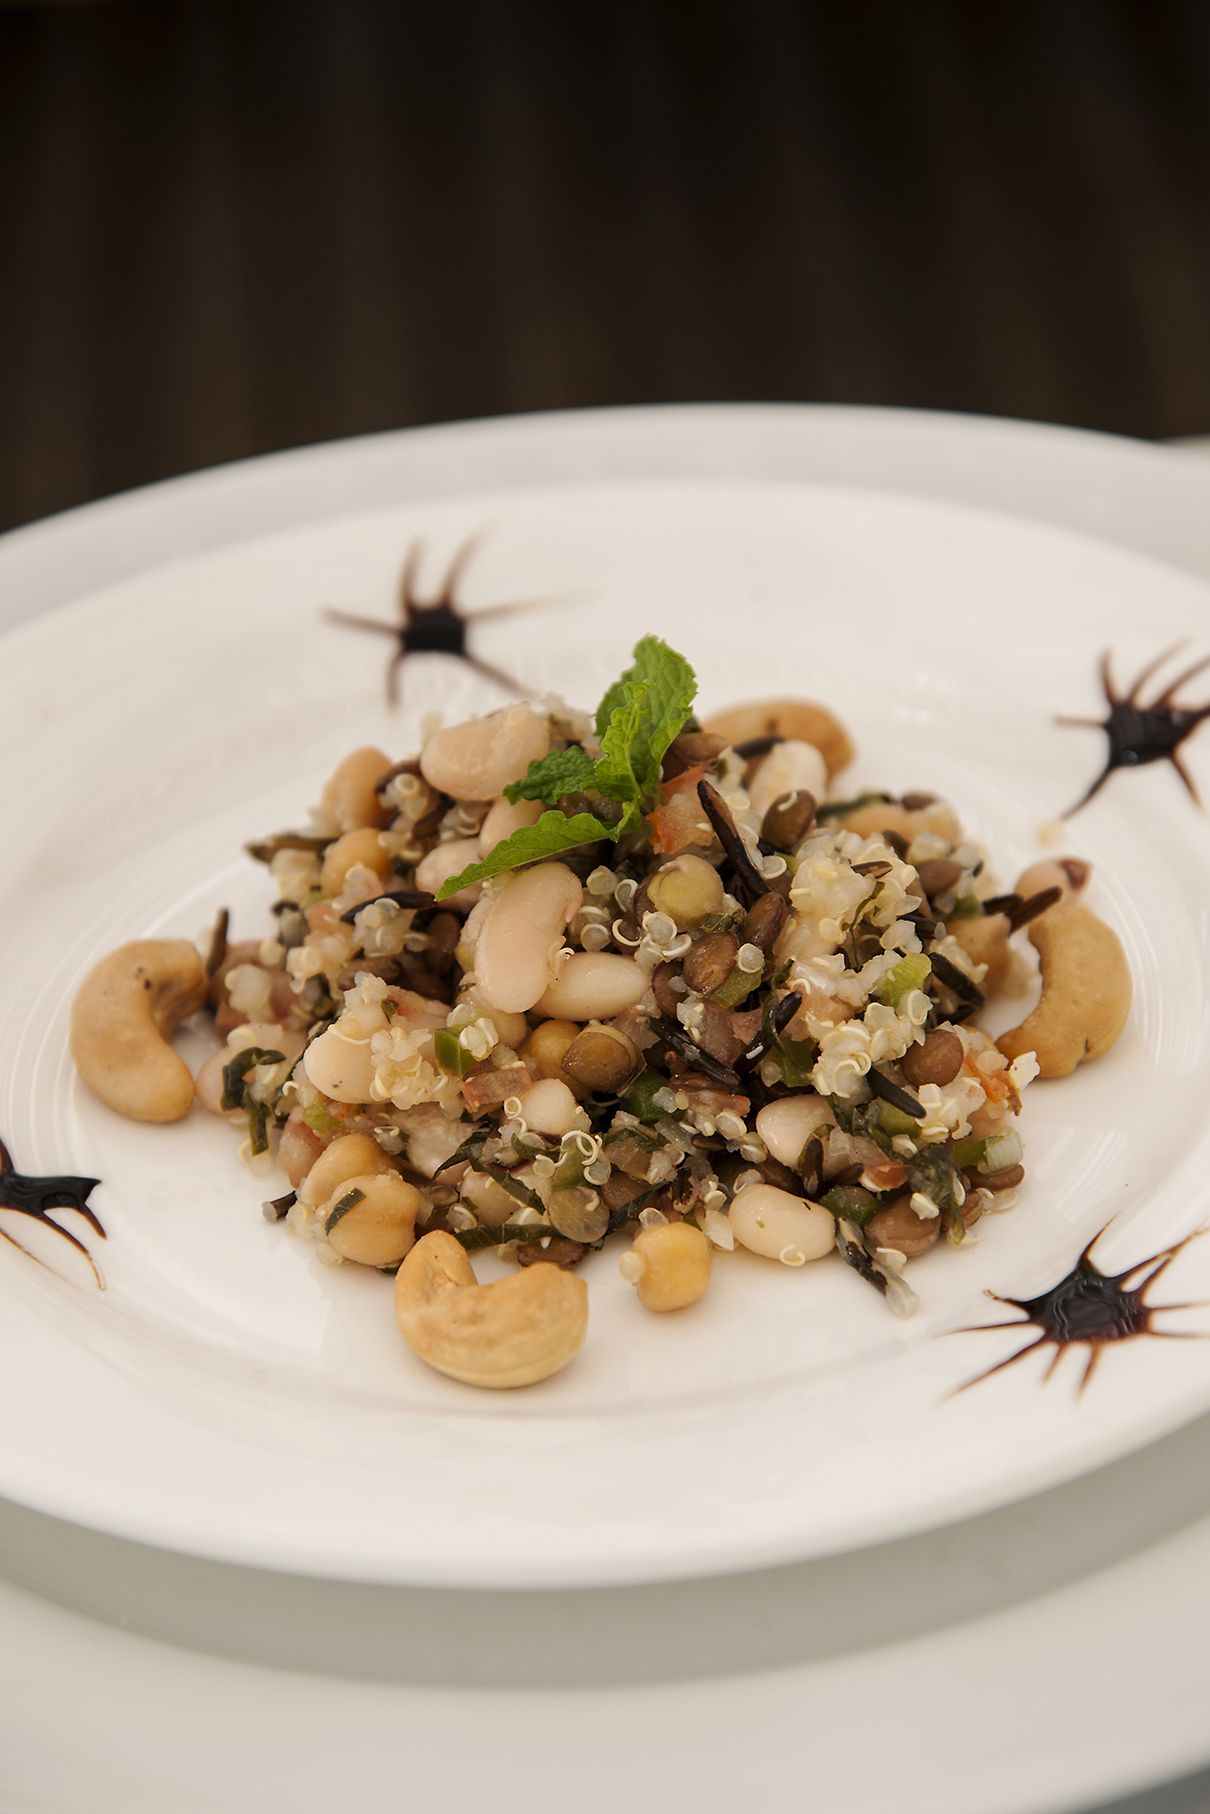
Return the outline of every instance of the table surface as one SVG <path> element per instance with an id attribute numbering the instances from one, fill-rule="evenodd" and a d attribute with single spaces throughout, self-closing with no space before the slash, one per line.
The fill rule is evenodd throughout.
<path id="1" fill-rule="evenodd" d="M 38 1777 L 22 1777 L 22 1708 L 55 1694 L 78 1744 L 87 1746 L 89 1685 L 101 1673 L 126 1672 L 134 1692 L 150 1670 L 175 1678 L 203 1721 L 216 1670 L 288 1669 L 299 1672 L 299 1711 L 307 1709 L 306 1676 L 330 1678 L 344 1694 L 355 1679 L 373 1696 L 406 1692 L 419 1703 L 437 1688 L 456 1685 L 483 1717 L 485 1691 L 503 1705 L 521 1677 L 562 1688 L 609 1689 L 638 1675 L 656 1691 L 835 1656 L 839 1667 L 856 1651 L 914 1636 L 919 1611 L 895 1591 L 897 1579 L 924 1571 L 939 1584 L 933 1615 L 938 1628 L 1012 1613 L 1022 1598 L 1057 1591 L 1065 1580 L 1114 1573 L 1167 1550 L 1179 1578 L 1184 1543 L 1210 1520 L 1210 1486 L 1201 1463 L 1210 1427 L 1209 1418 L 1148 1452 L 1152 1497 L 1123 1520 L 1101 1520 L 1105 1494 L 1118 1505 L 1131 1460 L 1030 1502 L 859 1556 L 736 1578 L 598 1595 L 525 1596 L 525 1659 L 501 1625 L 501 1596 L 352 1589 L 236 1570 L 156 1552 L 69 1527 L 0 1500 L 0 1631 L 20 1624 L 26 1647 L 16 1658 L 0 1643 L 0 1807 L 15 1814 L 41 1814 Z M 1096 1809 L 1101 1814 L 1194 1814 L 1210 1805 L 1210 1769 Z M 1023 1579 L 1004 1538 L 1023 1522 L 1044 1530 L 1051 1553 Z M 123 1785 L 98 1781 L 94 1810 L 123 1807 Z M 225 1732 L 224 1747 L 255 1749 L 256 1735 Z M 1188 449 L 1210 461 L 1210 438 Z M 145 1756 L 156 1756 L 157 1735 L 148 1734 Z M 518 1629 L 511 1600 L 507 1633 Z M 198 1782 L 210 1780 L 199 1756 Z"/>

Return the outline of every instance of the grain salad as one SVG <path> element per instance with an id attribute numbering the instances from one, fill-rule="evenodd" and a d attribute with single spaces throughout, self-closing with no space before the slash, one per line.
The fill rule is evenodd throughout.
<path id="1" fill-rule="evenodd" d="M 275 833 L 247 847 L 271 878 L 273 905 L 265 937 L 233 940 L 223 912 L 204 955 L 185 941 L 141 941 L 110 955 L 80 987 L 72 1045 L 83 1079 L 115 1110 L 142 1120 L 176 1120 L 195 1100 L 236 1129 L 249 1163 L 285 1174 L 264 1212 L 332 1265 L 359 1264 L 395 1274 L 395 1314 L 409 1348 L 438 1370 L 477 1386 L 523 1386 L 559 1370 L 584 1341 L 591 1257 L 612 1244 L 641 1305 L 659 1314 L 690 1308 L 737 1249 L 785 1268 L 846 1264 L 899 1315 L 916 1304 L 907 1274 L 933 1246 L 961 1247 L 983 1214 L 1011 1207 L 1025 1172 L 1017 1120 L 1026 1086 L 1107 1051 L 1127 1018 L 1131 981 L 1118 938 L 1082 901 L 1089 867 L 1074 857 L 1037 864 L 1006 891 L 949 804 L 925 792 L 852 794 L 838 779 L 855 753 L 845 728 L 823 705 L 773 699 L 698 719 L 689 662 L 651 635 L 591 716 L 554 698 L 428 731 L 416 757 L 358 748 L 332 774 L 306 830 Z M 995 1041 L 979 1022 L 986 1003 L 1028 975 L 1028 942 L 1040 957 L 1043 997 L 1019 1026 Z M 222 1043 L 193 1080 L 168 1041 L 174 1025 L 205 1009 Z M 479 1284 L 469 1256 L 489 1247 L 516 1265 L 505 1277 Z"/>

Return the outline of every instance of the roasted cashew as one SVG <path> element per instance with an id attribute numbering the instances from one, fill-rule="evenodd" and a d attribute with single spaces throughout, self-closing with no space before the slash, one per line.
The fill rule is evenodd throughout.
<path id="1" fill-rule="evenodd" d="M 896 833 L 911 844 L 920 833 L 933 833 L 956 845 L 961 839 L 961 826 L 952 808 L 944 802 L 938 800 L 926 806 L 909 808 L 893 802 L 874 802 L 855 808 L 837 821 L 840 827 L 867 838 L 887 830 Z"/>
<path id="2" fill-rule="evenodd" d="M 490 1284 L 479 1285 L 465 1251 L 455 1237 L 441 1230 L 423 1236 L 403 1261 L 396 1279 L 395 1308 L 399 1328 L 410 1349 L 432 1368 L 464 1383 L 487 1388 L 519 1387 L 545 1379 L 565 1366 L 583 1344 L 588 1324 L 588 1296 L 584 1281 L 545 1261 Z"/>
<path id="3" fill-rule="evenodd" d="M 1071 857 L 1059 858 L 1043 858 L 1027 867 L 1017 879 L 1015 890 L 1023 899 L 1027 899 L 1053 887 L 1059 887 L 1063 899 L 1069 900 L 1081 891 L 1088 881 L 1091 867 L 1085 860 Z"/>
<path id="4" fill-rule="evenodd" d="M 772 699 L 733 706 L 714 714 L 704 722 L 703 729 L 724 738 L 732 746 L 764 736 L 772 735 L 813 745 L 823 757 L 829 779 L 853 760 L 855 750 L 848 733 L 832 712 L 822 705 L 806 700 Z"/>
<path id="5" fill-rule="evenodd" d="M 1039 917 L 1029 928 L 1029 936 L 1040 956 L 1043 995 L 1035 1008 L 1019 1026 L 1005 1033 L 998 1042 L 999 1050 L 1011 1060 L 1028 1051 L 1035 1052 L 1042 1078 L 1069 1075 L 1081 1063 L 1106 1053 L 1117 1040 L 1128 1017 L 1132 994 L 1132 980 L 1122 945 L 1115 932 L 1087 908 L 1064 900 Z"/>
<path id="6" fill-rule="evenodd" d="M 194 1099 L 194 1081 L 186 1065 L 167 1041 L 179 1022 L 205 1005 L 209 986 L 202 960 L 193 945 L 183 940 L 144 940 L 128 943 L 107 955 L 89 972 L 76 995 L 71 1018 L 71 1049 L 81 1079 L 107 1106 L 130 1119 L 151 1122 L 173 1122 L 187 1114 Z"/>
<path id="7" fill-rule="evenodd" d="M 987 914 L 955 917 L 947 923 L 947 930 L 975 964 L 986 965 L 986 974 L 978 986 L 989 999 L 1003 988 L 1008 978 L 1012 962 L 1011 938 L 1012 929 L 1006 914 Z"/>

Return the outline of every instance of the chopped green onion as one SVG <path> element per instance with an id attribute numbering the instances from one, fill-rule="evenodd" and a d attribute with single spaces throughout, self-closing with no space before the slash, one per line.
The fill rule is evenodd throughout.
<path id="1" fill-rule="evenodd" d="M 625 1108 L 641 1122 L 647 1124 L 656 1124 L 666 1111 L 654 1102 L 655 1094 L 668 1087 L 668 1079 L 660 1073 L 648 1069 L 643 1071 L 630 1086 L 623 1099 Z"/>
<path id="2" fill-rule="evenodd" d="M 908 992 L 922 990 L 931 972 L 931 962 L 928 956 L 922 953 L 911 953 L 904 956 L 884 978 L 878 989 L 878 1000 L 898 1011 Z"/>

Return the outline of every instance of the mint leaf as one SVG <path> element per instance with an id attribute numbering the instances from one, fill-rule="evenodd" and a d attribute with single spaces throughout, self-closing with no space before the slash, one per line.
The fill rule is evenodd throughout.
<path id="1" fill-rule="evenodd" d="M 601 740 L 602 754 L 596 766 L 595 785 L 598 790 L 624 806 L 623 828 L 629 830 L 639 817 L 642 787 L 635 769 L 636 755 L 641 747 L 644 714 L 649 688 L 645 682 L 628 680 L 623 683 L 621 700 L 613 709 Z"/>
<path id="2" fill-rule="evenodd" d="M 596 728 L 603 745 L 613 714 L 633 700 L 635 687 L 645 687 L 638 724 L 633 738 L 631 768 L 641 791 L 649 794 L 656 788 L 663 756 L 689 716 L 696 692 L 696 677 L 688 662 L 659 638 L 650 635 L 639 640 L 634 651 L 634 664 L 606 693 L 597 712 Z"/>
<path id="3" fill-rule="evenodd" d="M 521 828 L 499 843 L 484 860 L 469 866 L 443 884 L 435 897 L 439 902 L 464 887 L 531 862 L 541 860 L 604 838 L 615 840 L 620 833 L 621 825 L 608 826 L 590 813 L 579 813 L 569 817 L 555 809 L 543 813 L 534 826 Z"/>
<path id="4" fill-rule="evenodd" d="M 532 762 L 523 778 L 504 787 L 505 796 L 514 803 L 521 799 L 541 801 L 553 807 L 565 794 L 582 791 L 595 783 L 597 764 L 579 745 L 572 745 Z"/>

